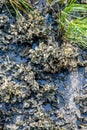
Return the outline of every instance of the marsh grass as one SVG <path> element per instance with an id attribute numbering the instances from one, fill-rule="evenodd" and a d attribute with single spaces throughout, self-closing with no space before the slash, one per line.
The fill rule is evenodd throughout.
<path id="1" fill-rule="evenodd" d="M 57 31 L 61 32 L 59 34 L 63 33 L 62 35 L 62 39 L 65 41 L 71 41 L 69 42 L 77 44 L 85 48 L 87 48 L 87 17 L 86 19 L 87 15 L 87 4 L 80 4 L 75 0 L 66 0 L 66 3 L 65 2 L 65 0 L 53 0 L 52 2 L 49 0 L 49 3 L 51 6 L 55 4 L 60 1 L 63 2 L 61 3 L 66 5 L 65 6 L 62 10 L 61 8 L 60 11 L 58 15 L 59 25 L 59 30 Z"/>
<path id="2" fill-rule="evenodd" d="M 86 19 L 87 13 L 87 6 L 86 4 L 82 4 L 72 3 L 73 4 L 69 4 L 66 8 L 65 6 L 65 9 L 61 11 L 61 16 L 60 14 L 59 20 L 60 26 L 64 29 L 65 33 L 63 37 L 65 40 L 69 40 L 74 43 L 76 43 L 81 46 L 85 48 L 87 48 L 87 17 Z"/>
<path id="3" fill-rule="evenodd" d="M 12 13 L 10 8 L 9 5 L 12 7 L 17 16 L 20 16 L 20 11 L 27 15 L 28 17 L 28 13 L 32 10 L 34 9 L 32 7 L 28 0 L 4 0 L 4 4 L 6 7 L 10 15 L 12 16 Z"/>

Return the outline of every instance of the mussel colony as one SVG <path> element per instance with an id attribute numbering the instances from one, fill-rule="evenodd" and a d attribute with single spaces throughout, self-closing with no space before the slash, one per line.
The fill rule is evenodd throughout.
<path id="1" fill-rule="evenodd" d="M 58 39 L 58 27 L 57 10 L 52 12 L 52 11 L 45 0 L 43 2 L 40 0 L 36 3 L 36 7 L 33 12 L 29 14 L 29 19 L 22 18 L 20 22 L 20 20 L 11 19 L 5 9 L 1 8 L 2 12 L 0 15 L 0 130 L 87 130 L 87 49 L 84 50 L 76 45 L 74 45 L 69 42 L 65 42 L 60 45 L 60 39 Z M 57 8 L 59 5 L 56 4 L 55 8 Z"/>

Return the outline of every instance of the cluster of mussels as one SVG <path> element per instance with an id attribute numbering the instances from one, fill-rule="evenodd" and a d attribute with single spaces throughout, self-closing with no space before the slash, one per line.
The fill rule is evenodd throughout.
<path id="1" fill-rule="evenodd" d="M 39 37 L 40 38 L 44 39 L 45 37 L 45 41 L 47 39 L 50 31 L 49 30 L 45 25 L 45 22 L 44 17 L 40 16 L 40 15 L 37 10 L 34 10 L 31 15 L 31 12 L 28 16 L 28 20 L 27 20 L 24 18 L 21 19 L 15 22 L 15 24 L 10 24 L 9 18 L 6 15 L 0 16 L 0 29 L 1 29 L 0 33 L 0 37 L 2 37 L 1 42 L 5 42 L 6 44 L 5 40 L 9 42 L 19 42 L 23 43 L 26 42 L 31 44 L 34 40 L 37 40 L 38 42 Z"/>
<path id="2" fill-rule="evenodd" d="M 46 45 L 45 43 L 40 43 L 38 48 L 37 46 L 35 49 L 36 50 L 30 49 L 29 53 L 30 51 L 30 56 L 31 60 L 33 63 L 42 65 L 44 67 L 44 71 L 50 72 L 53 73 L 57 72 L 63 68 L 66 69 L 66 68 L 69 69 L 73 67 L 76 67 L 77 66 L 77 62 L 76 62 L 78 55 L 77 49 L 76 49 L 71 45 L 69 44 L 63 45 L 60 47 L 58 47 L 55 43 Z"/>
<path id="3" fill-rule="evenodd" d="M 34 41 L 35 41 L 39 42 L 44 40 L 46 43 L 50 33 L 49 29 L 45 26 L 45 21 L 43 17 L 38 14 L 37 11 L 29 15 L 29 19 L 28 20 L 22 19 L 22 21 L 18 21 L 14 24 L 10 21 L 8 16 L 2 14 L 0 17 L 0 103 L 0 128 L 3 129 L 10 129 L 15 130 L 20 128 L 20 129 L 42 129 L 47 128 L 58 129 L 58 128 L 54 123 L 44 112 L 41 106 L 42 105 L 44 101 L 44 96 L 43 98 L 44 93 L 42 92 L 38 83 L 35 78 L 35 73 L 32 69 L 29 58 L 29 51 L 30 47 L 32 47 Z M 51 86 L 53 91 L 53 86 L 49 85 L 44 88 L 46 89 L 42 88 L 45 93 L 50 91 Z M 26 43 L 27 41 L 27 48 L 25 44 L 20 44 L 20 42 L 22 43 Z M 25 124 L 21 128 L 21 124 Z M 28 108 L 29 112 L 26 112 Z M 53 96 L 55 93 L 54 91 Z M 10 125 L 7 124 L 11 123 L 10 124 Z"/>

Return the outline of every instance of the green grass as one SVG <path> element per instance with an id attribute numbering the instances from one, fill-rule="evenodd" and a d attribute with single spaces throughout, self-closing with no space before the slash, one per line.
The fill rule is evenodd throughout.
<path id="1" fill-rule="evenodd" d="M 20 11 L 27 15 L 28 15 L 29 12 L 33 9 L 28 0 L 4 0 L 4 4 L 6 7 L 10 15 L 12 16 L 12 13 L 9 6 L 10 5 L 13 9 L 17 16 L 20 16 Z"/>
<path id="2" fill-rule="evenodd" d="M 48 4 L 50 4 L 52 6 L 57 3 L 60 2 L 63 4 L 67 3 L 65 4 L 71 4 L 75 2 L 77 0 L 47 0 Z"/>
<path id="3" fill-rule="evenodd" d="M 61 14 L 59 18 L 60 25 L 61 25 L 65 32 L 64 37 L 62 37 L 66 40 L 70 40 L 70 41 L 79 45 L 85 48 L 87 48 L 87 17 L 86 19 L 87 13 L 87 6 L 86 4 L 82 4 L 72 3 L 73 4 L 69 4 L 66 8 L 65 6 L 65 9 L 61 11 Z"/>
<path id="4" fill-rule="evenodd" d="M 75 1 L 77 0 L 67 0 L 67 3 L 65 3 L 65 8 L 60 10 L 58 17 L 59 23 L 59 29 L 60 33 L 63 33 L 63 37 L 62 37 L 64 41 L 69 41 L 73 43 L 77 44 L 82 47 L 87 48 L 87 17 L 86 19 L 87 15 L 87 4 L 80 4 Z M 51 6 L 57 2 L 60 1 L 64 4 L 64 0 L 52 0 L 54 1 L 48 3 L 51 5 Z"/>

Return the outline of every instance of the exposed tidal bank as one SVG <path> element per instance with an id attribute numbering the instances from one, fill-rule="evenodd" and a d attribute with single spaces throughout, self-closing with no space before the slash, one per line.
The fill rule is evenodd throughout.
<path id="1" fill-rule="evenodd" d="M 57 31 L 58 27 L 57 23 L 57 19 L 56 13 L 54 17 L 50 15 L 50 11 L 44 16 L 40 14 L 36 11 L 31 14 L 29 19 L 25 21 L 24 17 L 21 21 L 15 21 L 14 19 L 10 19 L 6 12 L 2 11 L 2 13 L 0 16 L 0 124 L 1 130 L 40 130 L 44 129 L 49 130 L 81 130 L 87 130 L 87 50 L 84 50 L 75 45 L 68 43 L 63 43 L 60 47 L 59 43 L 59 39 L 57 37 Z M 43 14 L 45 6 L 43 7 L 44 4 L 40 3 L 39 11 Z"/>

